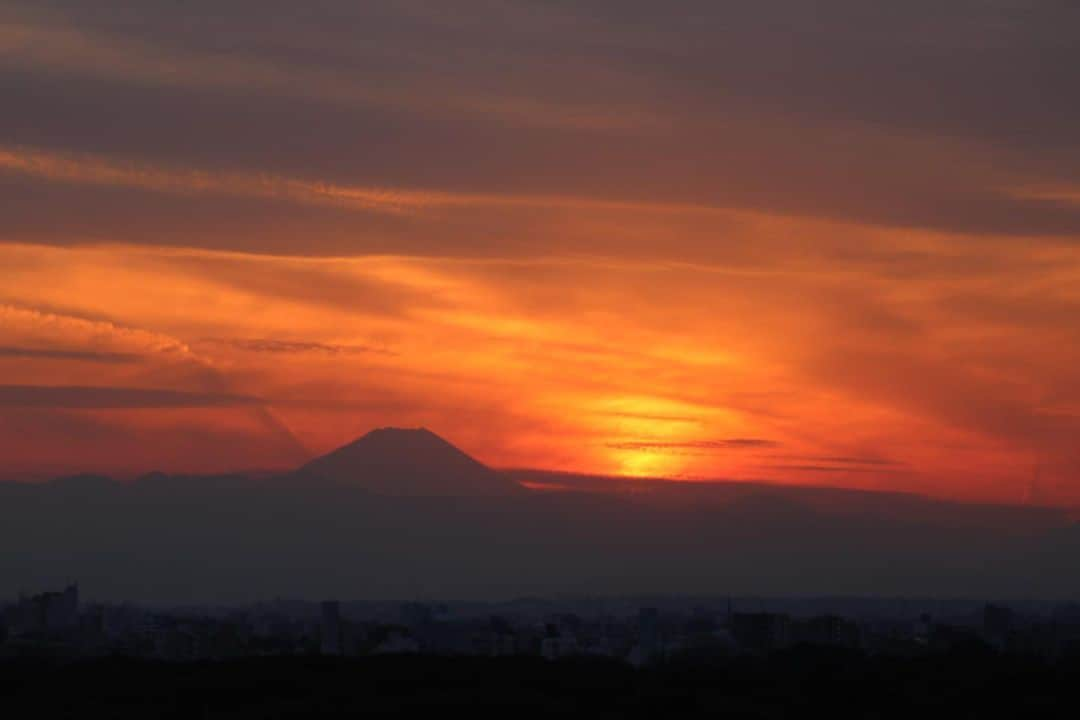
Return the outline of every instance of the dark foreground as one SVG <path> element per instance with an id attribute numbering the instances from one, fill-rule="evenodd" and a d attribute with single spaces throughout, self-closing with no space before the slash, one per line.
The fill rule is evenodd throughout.
<path id="1" fill-rule="evenodd" d="M 534 658 L 447 658 L 424 656 L 386 656 L 352 660 L 292 657 L 180 665 L 118 659 L 61 664 L 23 661 L 0 664 L 0 689 L 5 717 L 227 718 L 340 717 L 385 713 L 465 710 L 470 714 L 583 714 L 594 718 L 636 716 L 714 716 L 740 718 L 832 717 L 875 718 L 1076 717 L 1080 663 L 1071 660 L 1054 664 L 981 652 L 905 658 L 868 657 L 844 651 L 793 649 L 765 659 L 681 660 L 642 670 L 604 660 L 569 660 L 550 662 Z"/>

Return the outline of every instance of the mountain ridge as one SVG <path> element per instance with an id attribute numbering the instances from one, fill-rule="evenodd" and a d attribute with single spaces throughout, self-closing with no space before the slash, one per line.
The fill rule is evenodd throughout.
<path id="1" fill-rule="evenodd" d="M 370 431 L 357 439 L 308 462 L 291 474 L 311 482 L 325 482 L 359 488 L 386 495 L 423 496 L 501 496 L 525 492 L 522 487 L 504 475 L 483 464 L 437 434 L 424 427 L 412 428 L 382 427 Z"/>

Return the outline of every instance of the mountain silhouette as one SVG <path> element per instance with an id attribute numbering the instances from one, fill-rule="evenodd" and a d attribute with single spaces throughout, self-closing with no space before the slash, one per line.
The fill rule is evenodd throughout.
<path id="1" fill-rule="evenodd" d="M 0 600 L 22 589 L 83 579 L 99 598 L 176 605 L 271 597 L 284 591 L 303 597 L 347 597 L 393 601 L 423 593 L 435 597 L 488 599 L 572 593 L 600 596 L 648 594 L 693 595 L 910 595 L 1067 598 L 1080 595 L 1080 526 L 1060 509 L 971 505 L 921 498 L 823 489 L 648 481 L 489 469 L 428 430 L 384 429 L 375 431 L 291 473 L 264 478 L 235 474 L 200 476 L 152 474 L 131 482 L 86 476 L 46 483 L 0 482 Z M 575 491 L 526 490 L 512 480 L 565 487 Z"/>
<path id="2" fill-rule="evenodd" d="M 408 429 L 387 427 L 374 430 L 355 441 L 316 459 L 298 469 L 297 474 L 306 479 L 359 488 L 383 495 L 410 496 L 502 496 L 524 491 L 517 483 L 481 463 L 426 428 Z"/>

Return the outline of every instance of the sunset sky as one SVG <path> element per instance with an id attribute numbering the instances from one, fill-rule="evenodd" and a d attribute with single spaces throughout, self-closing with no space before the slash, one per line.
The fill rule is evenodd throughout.
<path id="1" fill-rule="evenodd" d="M 197 472 L 291 467 L 380 426 L 426 426 L 490 465 L 645 477 L 710 478 L 913 491 L 945 498 L 1080 505 L 1080 4 L 994 0 L 678 2 L 497 0 L 364 2 L 6 0 L 0 14 L 0 476 L 37 478 L 65 472 Z"/>

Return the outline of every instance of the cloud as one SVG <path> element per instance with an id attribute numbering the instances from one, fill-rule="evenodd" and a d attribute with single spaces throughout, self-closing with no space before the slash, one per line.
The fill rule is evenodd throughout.
<path id="1" fill-rule="evenodd" d="M 22 347 L 0 346 L 0 358 L 50 359 L 80 361 L 112 364 L 138 362 L 141 356 L 131 353 L 109 352 L 76 350 L 32 348 Z"/>
<path id="2" fill-rule="evenodd" d="M 1010 188 L 1003 191 L 1010 196 L 1021 200 L 1034 201 L 1070 208 L 1080 207 L 1080 186 L 1071 186 L 1063 185 L 1053 186 L 1041 186 Z"/>
<path id="3" fill-rule="evenodd" d="M 168 193 L 221 194 L 286 200 L 304 203 L 333 205 L 349 209 L 395 213 L 436 203 L 441 196 L 415 192 L 399 192 L 377 188 L 345 187 L 278 177 L 235 173 L 202 172 L 195 170 L 180 170 L 121 163 L 98 157 L 78 157 L 21 148 L 0 148 L 0 169 L 55 181 L 111 186 L 121 186 Z"/>
<path id="4" fill-rule="evenodd" d="M 684 450 L 712 451 L 721 450 L 760 449 L 771 449 L 781 446 L 777 441 L 759 438 L 730 438 L 732 439 L 686 441 L 676 442 L 654 441 L 628 441 L 607 443 L 605 446 L 611 449 L 622 450 L 652 452 L 660 452 Z"/>
<path id="5" fill-rule="evenodd" d="M 679 213 L 726 213 L 727 208 L 690 203 L 660 203 L 572 196 L 450 192 L 342 185 L 264 174 L 194 170 L 152 166 L 113 160 L 98 156 L 65 154 L 30 148 L 0 146 L 0 169 L 53 181 L 127 187 L 150 191 L 183 194 L 213 194 L 234 195 L 337 207 L 350 210 L 391 213 L 403 213 L 428 209 L 463 207 L 558 208 L 674 214 Z"/>
<path id="6" fill-rule="evenodd" d="M 314 352 L 332 355 L 347 354 L 364 354 L 395 355 L 393 351 L 380 347 L 346 344 L 339 344 L 304 341 L 294 341 L 259 338 L 245 339 L 234 338 L 230 339 L 211 338 L 201 341 L 208 343 L 227 346 L 250 352 L 263 353 L 280 353 L 285 354 Z"/>
<path id="7" fill-rule="evenodd" d="M 149 417 L 147 411 L 87 412 L 87 408 L 9 407 L 0 403 L 0 453 L 4 458 L 3 476 L 26 479 L 92 471 L 136 476 L 152 470 L 209 473 L 260 468 L 294 468 L 311 457 L 249 412 L 235 413 L 234 422 L 223 424 L 208 422 L 207 416 L 222 410 L 185 409 L 171 412 L 167 422 L 158 417 Z"/>
<path id="8" fill-rule="evenodd" d="M 1042 461 L 1048 496 L 1076 498 L 1080 256 L 1080 48 L 1074 39 L 1078 9 L 1066 3 L 957 2 L 767 1 L 742 5 L 686 0 L 681 12 L 648 0 L 583 0 L 573 3 L 465 0 L 451 10 L 433 2 L 266 4 L 254 1 L 135 4 L 125 1 L 13 0 L 0 9 L 0 84 L 4 89 L 0 154 L 1 347 L 139 356 L 143 363 L 99 363 L 92 382 L 112 388 L 160 388 L 268 400 L 272 412 L 188 413 L 228 425 L 244 414 L 253 431 L 285 442 L 291 429 L 312 449 L 327 449 L 365 426 L 390 422 L 461 428 L 489 461 L 613 473 L 751 476 L 760 462 L 789 464 L 776 478 L 805 483 L 807 468 L 906 469 L 887 484 L 936 493 L 1005 498 Z M 78 365 L 7 356 L 8 386 L 85 387 Z"/>
<path id="9" fill-rule="evenodd" d="M 788 472 L 841 473 L 854 473 L 887 474 L 900 472 L 896 469 L 888 467 L 873 467 L 855 466 L 848 464 L 822 465 L 796 464 L 773 464 L 762 466 L 772 470 L 778 470 Z"/>
<path id="10" fill-rule="evenodd" d="M 903 464 L 892 460 L 876 457 L 831 456 L 827 455 L 815 456 L 776 456 L 777 460 L 792 461 L 805 461 L 813 463 L 824 463 L 832 465 L 849 466 L 857 466 L 861 465 L 878 467 L 899 466 Z"/>
<path id="11" fill-rule="evenodd" d="M 34 146 L 136 164 L 142 176 L 120 178 L 130 188 L 197 186 L 199 178 L 162 175 L 187 165 L 230 180 L 222 192 L 392 214 L 423 207 L 468 208 L 509 195 L 518 213 L 542 206 L 569 207 L 566 198 L 597 198 L 632 205 L 729 207 L 851 220 L 870 224 L 1016 234 L 1077 233 L 1080 211 L 1012 194 L 1008 187 L 1077 184 L 1080 103 L 1074 94 L 1080 50 L 1061 30 L 1076 25 L 1077 9 L 1050 2 L 1017 14 L 998 4 L 965 4 L 946 10 L 917 1 L 901 9 L 868 11 L 854 0 L 831 2 L 811 13 L 792 0 L 743 7 L 691 2 L 692 11 L 677 14 L 650 3 L 585 2 L 540 9 L 529 2 L 470 3 L 467 21 L 451 20 L 429 5 L 372 7 L 331 1 L 285 22 L 243 2 L 227 13 L 161 5 L 138 11 L 123 2 L 95 11 L 71 2 L 11 4 L 0 40 L 6 99 L 0 134 Z M 496 234 L 520 236 L 528 218 Z M 116 182 L 115 168 L 98 168 Z"/>
<path id="12" fill-rule="evenodd" d="M 668 415 L 644 413 L 618 412 L 599 412 L 597 415 L 634 420 L 640 420 L 667 423 L 690 424 L 701 424 L 703 419 L 687 415 Z"/>
<path id="13" fill-rule="evenodd" d="M 24 303 L 0 301 L 0 332 L 4 337 L 34 340 L 36 344 L 87 345 L 95 349 L 85 351 L 102 357 L 124 358 L 130 356 L 156 355 L 163 357 L 192 358 L 191 350 L 185 343 L 170 335 L 141 328 L 128 326 L 108 319 L 79 315 L 77 309 L 46 308 Z M 17 253 L 4 253 L 5 260 L 16 266 L 20 259 Z M 27 351 L 25 346 L 9 345 L 9 351 Z M 16 273 L 9 277 L 13 286 Z"/>
<path id="14" fill-rule="evenodd" d="M 149 389 L 117 387 L 9 385 L 0 385 L 0 407 L 75 409 L 150 409 L 173 408 L 213 408 L 259 406 L 263 401 L 250 396 L 221 393 L 203 393 L 161 389 Z"/>
<path id="15" fill-rule="evenodd" d="M 594 101 L 580 100 L 574 102 L 539 99 L 527 93 L 492 93 L 468 84 L 452 89 L 400 68 L 390 72 L 396 82 L 376 82 L 380 78 L 345 67 L 283 61 L 281 57 L 234 49 L 230 52 L 175 43 L 159 35 L 147 39 L 115 32 L 96 32 L 61 21 L 14 19 L 0 25 L 0 52 L 5 52 L 7 63 L 23 69 L 38 69 L 149 86 L 202 89 L 206 88 L 284 96 L 292 99 L 363 108 L 374 107 L 398 108 L 418 112 L 447 111 L 468 115 L 488 115 L 526 126 L 580 128 L 594 130 L 631 130 L 651 123 L 647 114 L 629 109 L 621 113 Z"/>

